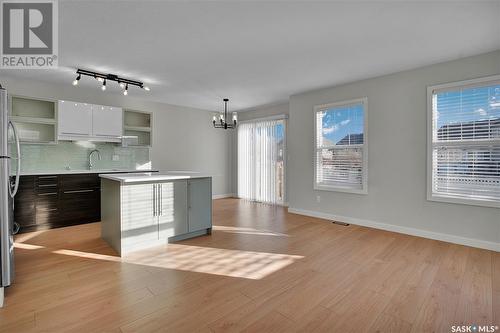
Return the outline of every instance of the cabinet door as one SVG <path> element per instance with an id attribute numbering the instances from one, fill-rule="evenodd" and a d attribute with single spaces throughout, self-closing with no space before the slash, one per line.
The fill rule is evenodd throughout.
<path id="1" fill-rule="evenodd" d="M 34 180 L 34 176 L 21 176 L 20 179 L 18 192 L 14 199 L 14 219 L 21 227 L 21 228 L 35 225 L 36 220 L 35 217 L 35 204 L 36 198 Z"/>
<path id="2" fill-rule="evenodd" d="M 140 243 L 143 243 L 158 240 L 159 236 L 158 223 L 158 218 L 154 216 L 153 203 L 155 197 L 154 190 L 156 187 L 152 184 L 142 184 L 138 185 L 130 185 L 122 187 L 121 217 L 122 239 L 122 248 L 129 250 L 133 250 L 135 246 L 140 247 Z"/>
<path id="3" fill-rule="evenodd" d="M 211 178 L 201 178 L 199 179 L 192 179 L 188 180 L 188 220 L 189 232 L 198 231 L 198 230 L 207 229 L 212 227 L 212 201 Z"/>
<path id="4" fill-rule="evenodd" d="M 91 134 L 92 118 L 92 105 L 85 103 L 79 103 L 68 101 L 58 101 L 58 134 L 64 136 L 88 136 Z"/>
<path id="5" fill-rule="evenodd" d="M 123 113 L 121 108 L 115 107 L 104 106 L 96 105 L 92 105 L 92 135 L 98 137 L 104 137 L 117 138 L 122 136 L 123 126 Z"/>
<path id="6" fill-rule="evenodd" d="M 159 184 L 161 192 L 160 201 L 159 221 L 160 239 L 167 239 L 171 237 L 184 234 L 188 232 L 187 211 L 187 181 L 174 181 L 176 182 L 163 183 Z"/>

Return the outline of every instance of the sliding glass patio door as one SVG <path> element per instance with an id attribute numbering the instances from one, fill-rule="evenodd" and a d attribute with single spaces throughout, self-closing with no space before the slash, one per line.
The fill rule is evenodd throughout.
<path id="1" fill-rule="evenodd" d="M 283 204 L 285 200 L 286 134 L 286 126 L 285 119 L 275 119 L 271 120 L 266 120 L 240 123 L 238 126 L 238 196 L 245 199 L 274 204 Z"/>

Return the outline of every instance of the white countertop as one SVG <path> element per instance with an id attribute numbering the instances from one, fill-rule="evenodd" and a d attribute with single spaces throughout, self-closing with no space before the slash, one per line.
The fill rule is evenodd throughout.
<path id="1" fill-rule="evenodd" d="M 63 169 L 64 170 L 59 170 L 37 171 L 26 171 L 21 172 L 21 176 L 49 175 L 76 174 L 94 174 L 115 173 L 135 173 L 156 172 L 159 170 L 147 170 L 125 169 L 103 169 L 81 170 L 73 169 L 69 170 Z"/>
<path id="2" fill-rule="evenodd" d="M 205 178 L 209 178 L 212 176 L 204 174 L 192 172 L 161 172 L 159 173 L 145 172 L 143 173 L 115 174 L 100 174 L 99 176 L 102 178 L 117 181 L 123 184 L 135 183 L 144 182 L 156 182 L 178 180 L 182 179 Z"/>

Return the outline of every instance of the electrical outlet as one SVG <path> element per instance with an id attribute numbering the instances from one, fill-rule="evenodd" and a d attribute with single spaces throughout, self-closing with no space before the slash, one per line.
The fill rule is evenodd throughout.
<path id="1" fill-rule="evenodd" d="M 321 201 L 321 197 L 322 196 L 318 195 L 316 197 L 317 202 L 320 203 Z"/>
<path id="2" fill-rule="evenodd" d="M 112 161 L 119 161 L 119 155 L 116 155 L 116 154 L 112 156 Z"/>

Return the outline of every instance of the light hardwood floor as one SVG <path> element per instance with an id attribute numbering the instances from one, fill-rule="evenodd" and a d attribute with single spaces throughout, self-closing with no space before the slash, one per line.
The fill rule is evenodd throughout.
<path id="1" fill-rule="evenodd" d="M 286 209 L 232 199 L 214 201 L 214 229 L 211 235 L 137 253 L 125 259 L 120 258 L 99 238 L 101 226 L 97 223 L 20 235 L 16 238 L 16 279 L 14 285 L 6 290 L 6 307 L 0 310 L 0 332 L 283 332 L 451 332 L 451 325 L 500 325 L 500 253 L 355 226 L 342 227 L 323 220 L 286 213 Z"/>

